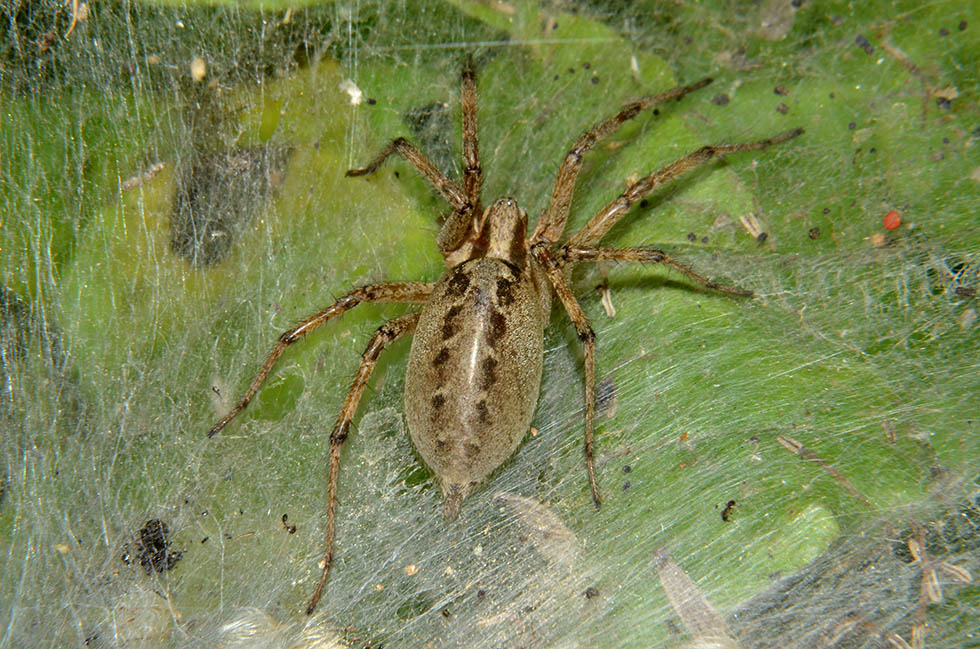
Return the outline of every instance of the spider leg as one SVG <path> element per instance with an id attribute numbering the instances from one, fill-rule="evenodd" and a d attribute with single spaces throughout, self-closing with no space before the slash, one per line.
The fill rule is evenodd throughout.
<path id="1" fill-rule="evenodd" d="M 461 79 L 462 138 L 463 158 L 463 189 L 467 202 L 463 208 L 454 207 L 454 211 L 447 218 L 440 230 L 437 240 L 437 246 L 444 257 L 448 266 L 452 267 L 474 255 L 475 235 L 479 234 L 485 214 L 481 203 L 482 171 L 479 154 L 476 79 L 471 56 L 467 56 Z"/>
<path id="2" fill-rule="evenodd" d="M 639 248 L 610 249 L 602 248 L 589 248 L 577 247 L 568 245 L 561 248 L 557 262 L 561 267 L 580 262 L 595 262 L 608 260 L 663 264 L 679 271 L 692 280 L 709 289 L 738 296 L 752 297 L 751 291 L 735 287 L 721 285 L 701 275 L 688 266 L 674 259 L 662 251 L 653 249 Z"/>
<path id="3" fill-rule="evenodd" d="M 379 327 L 377 331 L 372 337 L 362 356 L 362 360 L 351 386 L 330 437 L 330 454 L 327 519 L 325 538 L 325 553 L 323 561 L 323 570 L 306 611 L 308 615 L 312 613 L 319 601 L 332 564 L 336 514 L 336 499 L 341 447 L 347 437 L 350 426 L 368 381 L 377 363 L 378 357 L 387 345 L 414 330 L 420 317 L 420 313 L 411 313 L 388 321 Z"/>
<path id="4" fill-rule="evenodd" d="M 387 302 L 409 302 L 420 303 L 429 299 L 435 284 L 418 282 L 376 284 L 354 289 L 339 299 L 332 305 L 305 319 L 297 325 L 282 334 L 276 344 L 240 401 L 230 412 L 209 430 L 208 437 L 212 437 L 220 431 L 246 407 L 257 392 L 286 348 L 295 343 L 315 329 L 359 304 L 366 301 Z"/>
<path id="5" fill-rule="evenodd" d="M 351 177 L 373 174 L 390 155 L 398 154 L 415 167 L 443 197 L 453 209 L 443 225 L 437 238 L 437 244 L 448 265 L 453 266 L 472 255 L 472 242 L 467 244 L 468 239 L 480 230 L 478 221 L 483 212 L 480 202 L 482 183 L 482 169 L 480 164 L 477 128 L 477 101 L 475 76 L 471 60 L 467 59 L 461 78 L 464 177 L 462 188 L 450 180 L 415 147 L 404 138 L 395 139 L 370 163 L 364 168 L 348 170 L 345 175 Z"/>
<path id="6" fill-rule="evenodd" d="M 449 179 L 413 145 L 404 138 L 400 137 L 391 142 L 375 159 L 364 168 L 348 170 L 344 176 L 353 177 L 373 174 L 390 155 L 397 154 L 413 165 L 416 169 L 444 198 L 451 206 L 455 212 L 462 212 L 469 213 L 472 209 L 472 205 L 463 190 Z"/>
<path id="7" fill-rule="evenodd" d="M 65 2 L 65 6 L 70 2 L 72 6 L 72 17 L 71 22 L 69 28 L 63 37 L 68 38 L 77 24 L 79 15 L 79 0 L 68 0 Z"/>
<path id="8" fill-rule="evenodd" d="M 728 145 L 705 146 L 681 158 L 633 184 L 623 193 L 601 210 L 578 232 L 567 241 L 569 246 L 590 246 L 596 243 L 622 218 L 633 204 L 659 187 L 676 178 L 700 167 L 715 158 L 731 153 L 764 149 L 796 137 L 804 132 L 802 128 L 797 128 L 767 139 L 753 142 Z"/>
<path id="9" fill-rule="evenodd" d="M 601 505 L 594 462 L 595 366 L 595 335 L 584 312 L 573 293 L 559 261 L 554 259 L 544 243 L 540 243 L 531 248 L 532 257 L 543 269 L 554 288 L 555 292 L 569 316 L 584 347 L 585 393 L 585 440 L 584 447 L 591 493 L 594 503 L 597 508 Z"/>
<path id="10" fill-rule="evenodd" d="M 483 211 L 481 206 L 482 172 L 479 154 L 479 146 L 477 126 L 477 107 L 476 80 L 471 57 L 468 57 L 462 74 L 462 115 L 464 172 L 463 189 L 475 213 L 479 215 Z"/>
<path id="11" fill-rule="evenodd" d="M 597 125 L 580 136 L 566 155 L 557 175 L 551 200 L 548 207 L 540 218 L 530 238 L 532 244 L 544 241 L 551 243 L 557 241 L 564 231 L 569 215 L 569 209 L 575 186 L 577 175 L 581 167 L 583 156 L 601 140 L 619 129 L 623 123 L 634 117 L 647 107 L 674 99 L 678 99 L 711 83 L 712 78 L 707 78 L 687 86 L 678 86 L 657 95 L 644 98 L 626 105 L 617 115 Z"/>

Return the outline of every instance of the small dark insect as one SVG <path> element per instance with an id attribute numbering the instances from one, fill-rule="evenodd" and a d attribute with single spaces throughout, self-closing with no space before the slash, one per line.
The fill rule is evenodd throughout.
<path id="1" fill-rule="evenodd" d="M 816 240 L 820 237 L 821 233 L 819 227 L 813 227 L 808 231 L 808 235 L 811 240 Z"/>
<path id="2" fill-rule="evenodd" d="M 462 72 L 463 179 L 457 185 L 405 138 L 394 139 L 366 168 L 348 170 L 347 177 L 373 174 L 391 155 L 399 155 L 412 165 L 453 208 L 436 240 L 449 270 L 438 282 L 388 282 L 357 288 L 282 334 L 239 403 L 208 432 L 209 437 L 218 433 L 248 405 L 286 349 L 320 326 L 365 301 L 415 303 L 423 308 L 384 323 L 371 338 L 330 437 L 330 457 L 323 571 L 306 612 L 312 613 L 320 598 L 333 561 L 337 485 L 342 446 L 349 433 L 359 403 L 382 351 L 392 342 L 414 332 L 405 381 L 404 404 L 409 433 L 420 456 L 437 477 L 445 499 L 445 518 L 454 519 L 468 493 L 511 456 L 529 429 L 541 384 L 545 329 L 551 317 L 552 298 L 556 297 L 569 317 L 584 348 L 585 463 L 592 498 L 597 508 L 601 502 L 594 463 L 595 377 L 595 335 L 569 283 L 569 270 L 577 264 L 608 260 L 665 264 L 707 289 L 738 296 L 750 296 L 752 292 L 717 284 L 662 251 L 643 247 L 613 249 L 597 246 L 603 237 L 640 200 L 667 183 L 729 153 L 762 150 L 802 135 L 800 127 L 769 138 L 747 143 L 704 146 L 636 181 L 599 211 L 579 232 L 564 237 L 577 178 L 585 155 L 601 141 L 649 107 L 683 97 L 711 83 L 710 78 L 629 103 L 618 113 L 579 136 L 560 165 L 549 204 L 529 234 L 527 213 L 509 196 L 483 206 L 481 192 L 483 178 L 477 133 L 476 77 L 469 62 Z"/>
<path id="3" fill-rule="evenodd" d="M 858 35 L 855 39 L 856 44 L 869 55 L 873 55 L 874 49 L 872 45 L 864 35 Z"/>
<path id="4" fill-rule="evenodd" d="M 736 505 L 736 500 L 729 500 L 721 513 L 721 517 L 724 522 L 730 522 L 730 516 L 734 509 Z"/>
<path id="5" fill-rule="evenodd" d="M 281 518 L 283 526 L 289 534 L 295 534 L 297 530 L 296 524 L 288 524 L 288 514 L 284 513 Z"/>
<path id="6" fill-rule="evenodd" d="M 166 523 L 158 519 L 151 519 L 138 532 L 139 539 L 132 542 L 135 546 L 135 558 L 130 550 L 130 542 L 125 544 L 122 559 L 126 564 L 131 564 L 134 559 L 142 566 L 147 574 L 153 572 L 162 573 L 173 568 L 182 557 L 183 552 L 171 550 L 171 545 L 167 538 L 169 528 Z"/>
<path id="7" fill-rule="evenodd" d="M 588 599 L 592 599 L 598 596 L 599 592 L 597 588 L 593 586 L 588 586 L 583 594 Z"/>

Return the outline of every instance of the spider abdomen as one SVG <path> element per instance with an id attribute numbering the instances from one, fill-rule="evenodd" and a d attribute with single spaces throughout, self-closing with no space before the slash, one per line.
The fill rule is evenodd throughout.
<path id="1" fill-rule="evenodd" d="M 446 516 L 454 519 L 465 495 L 477 484 L 510 457 L 529 428 L 538 397 L 542 367 L 544 316 L 531 270 L 500 259 L 482 257 L 463 262 L 448 272 L 439 282 L 421 314 L 412 345 L 405 383 L 405 408 L 409 431 L 420 456 L 437 476 L 446 499 Z"/>

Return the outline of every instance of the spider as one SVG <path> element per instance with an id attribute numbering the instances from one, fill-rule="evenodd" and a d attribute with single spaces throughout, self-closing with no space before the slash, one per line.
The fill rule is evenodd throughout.
<path id="1" fill-rule="evenodd" d="M 584 227 L 559 246 L 568 219 L 571 200 L 584 154 L 647 107 L 680 98 L 709 84 L 710 78 L 629 103 L 617 114 L 582 134 L 563 158 L 549 204 L 528 236 L 528 216 L 512 197 L 500 198 L 485 208 L 481 201 L 482 172 L 477 133 L 476 77 L 469 57 L 463 69 L 461 82 L 463 171 L 462 185 L 453 182 L 404 137 L 393 140 L 367 167 L 347 171 L 346 176 L 372 175 L 390 155 L 400 155 L 431 183 L 453 209 L 436 238 L 448 270 L 438 282 L 385 282 L 357 288 L 282 334 L 238 404 L 208 431 L 209 437 L 218 433 L 247 406 L 287 348 L 332 319 L 365 301 L 419 303 L 423 309 L 384 322 L 371 338 L 331 434 L 325 550 L 322 572 L 306 612 L 311 614 L 320 599 L 333 560 L 337 488 L 341 451 L 369 378 L 383 349 L 395 340 L 414 332 L 406 374 L 404 401 L 409 433 L 420 456 L 436 475 L 445 498 L 445 517 L 454 520 L 467 493 L 510 457 L 529 428 L 537 402 L 542 370 L 544 331 L 550 319 L 552 296 L 556 296 L 571 320 L 584 347 L 585 459 L 592 499 L 598 508 L 601 502 L 594 463 L 595 335 L 569 284 L 569 270 L 577 263 L 610 260 L 666 264 L 708 289 L 739 296 L 750 296 L 752 292 L 717 284 L 659 250 L 644 248 L 600 248 L 596 244 L 629 210 L 634 203 L 671 180 L 728 153 L 764 149 L 803 134 L 800 127 L 765 140 L 738 144 L 705 146 L 640 179 L 600 210 Z"/>

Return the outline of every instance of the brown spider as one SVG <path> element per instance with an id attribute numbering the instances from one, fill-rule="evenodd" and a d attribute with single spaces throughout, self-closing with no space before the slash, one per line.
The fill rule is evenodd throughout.
<path id="1" fill-rule="evenodd" d="M 349 170 L 347 176 L 371 175 L 391 154 L 398 154 L 415 167 L 454 208 L 436 239 L 449 270 L 438 282 L 381 283 L 354 289 L 330 306 L 283 333 L 238 405 L 208 431 L 211 437 L 220 431 L 249 403 L 287 347 L 330 320 L 365 301 L 422 303 L 422 310 L 387 321 L 372 336 L 331 435 L 327 518 L 323 570 L 306 613 L 311 614 L 319 600 L 332 563 L 340 452 L 368 380 L 383 349 L 394 340 L 415 331 L 406 374 L 404 404 L 410 435 L 422 459 L 438 477 L 444 495 L 446 518 L 455 518 L 467 493 L 510 457 L 530 426 L 539 391 L 543 356 L 543 332 L 549 321 L 553 291 L 568 314 L 584 347 L 585 397 L 585 454 L 592 499 L 598 508 L 600 500 L 593 459 L 595 368 L 595 335 L 569 285 L 568 271 L 575 263 L 608 260 L 651 262 L 668 265 L 707 288 L 745 297 L 751 292 L 719 285 L 658 250 L 642 248 L 606 249 L 595 245 L 627 213 L 631 205 L 665 183 L 727 153 L 762 149 L 801 135 L 800 128 L 757 142 L 703 147 L 635 182 L 562 245 L 556 246 L 565 229 L 574 188 L 583 156 L 600 141 L 647 107 L 684 96 L 711 83 L 710 78 L 627 104 L 618 114 L 582 134 L 567 153 L 557 175 L 550 204 L 527 237 L 527 214 L 512 197 L 500 198 L 485 209 L 481 202 L 482 171 L 478 151 L 476 78 L 469 60 L 462 73 L 463 177 L 462 187 L 450 180 L 408 141 L 398 137 L 366 168 Z"/>

